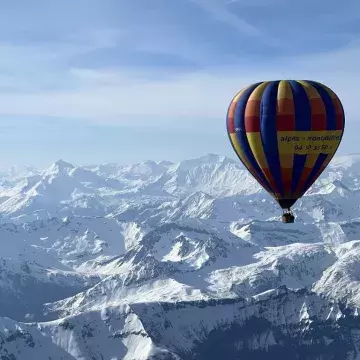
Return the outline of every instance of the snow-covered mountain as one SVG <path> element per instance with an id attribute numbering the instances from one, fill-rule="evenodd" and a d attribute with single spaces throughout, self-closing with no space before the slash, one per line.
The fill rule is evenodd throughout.
<path id="1" fill-rule="evenodd" d="M 132 165 L 102 164 L 79 166 L 60 160 L 44 170 L 30 168 L 1 171 L 0 179 L 0 358 L 4 360 L 53 359 L 103 360 L 192 359 L 289 359 L 360 359 L 360 155 L 336 157 L 321 177 L 294 208 L 297 218 L 294 224 L 282 224 L 279 220 L 281 211 L 272 199 L 237 161 L 218 155 L 210 155 L 177 163 L 148 161 Z"/>

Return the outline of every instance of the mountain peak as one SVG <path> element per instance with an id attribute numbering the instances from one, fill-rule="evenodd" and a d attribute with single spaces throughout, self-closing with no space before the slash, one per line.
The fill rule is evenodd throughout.
<path id="1" fill-rule="evenodd" d="M 44 176 L 63 173 L 69 173 L 69 171 L 74 169 L 75 167 L 71 164 L 61 159 L 51 165 L 48 169 L 44 171 Z"/>
<path id="2" fill-rule="evenodd" d="M 277 353 L 279 360 L 289 358 L 290 353 L 311 355 L 308 340 L 315 337 L 314 352 L 328 358 L 339 348 L 338 358 L 349 360 L 357 356 L 359 342 L 357 338 L 360 302 L 360 158 L 345 157 L 334 167 L 328 167 L 312 192 L 299 200 L 294 208 L 295 224 L 281 224 L 281 211 L 275 201 L 260 186 L 238 160 L 215 154 L 208 154 L 202 157 L 183 161 L 177 164 L 149 161 L 131 165 L 108 164 L 77 167 L 60 159 L 39 176 L 12 178 L 5 174 L 0 180 L 0 236 L 7 241 L 0 242 L 0 290 L 2 294 L 0 312 L 0 335 L 3 339 L 0 358 L 25 360 L 29 358 L 78 359 L 100 358 L 107 359 L 179 359 L 185 353 L 196 354 L 197 359 L 262 357 Z M 356 319 L 340 303 L 356 306 Z"/>
<path id="3" fill-rule="evenodd" d="M 69 169 L 73 169 L 74 167 L 73 165 L 61 159 L 60 159 L 53 164 L 54 165 L 60 168 Z"/>
<path id="4" fill-rule="evenodd" d="M 198 159 L 192 159 L 198 161 L 201 163 L 208 163 L 212 164 L 217 163 L 221 163 L 225 161 L 231 161 L 233 160 L 223 155 L 213 153 L 209 153 L 205 155 L 197 158 Z"/>

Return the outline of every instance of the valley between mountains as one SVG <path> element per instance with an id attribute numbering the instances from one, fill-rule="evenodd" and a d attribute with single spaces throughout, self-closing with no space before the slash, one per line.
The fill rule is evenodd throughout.
<path id="1" fill-rule="evenodd" d="M 237 161 L 217 155 L 210 154 L 201 158 L 185 160 L 178 163 L 148 161 L 133 165 L 101 164 L 77 166 L 61 160 L 44 170 L 29 168 L 2 171 L 0 177 L 0 360 L 84 360 L 229 359 L 266 359 L 353 360 L 360 358 L 360 155 L 336 157 L 322 176 L 294 207 L 296 223 L 281 224 L 281 209 Z"/>

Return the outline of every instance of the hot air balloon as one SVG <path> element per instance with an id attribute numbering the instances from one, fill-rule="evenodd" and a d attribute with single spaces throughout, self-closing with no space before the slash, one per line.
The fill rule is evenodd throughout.
<path id="1" fill-rule="evenodd" d="M 322 173 L 337 151 L 343 136 L 345 121 L 344 109 L 337 95 L 329 87 L 314 81 L 286 80 L 259 82 L 246 87 L 237 93 L 230 104 L 227 114 L 227 130 L 232 147 L 243 164 L 267 192 L 271 194 L 283 210 L 283 222 L 288 223 L 294 222 L 294 218 L 291 208 L 304 194 Z"/>

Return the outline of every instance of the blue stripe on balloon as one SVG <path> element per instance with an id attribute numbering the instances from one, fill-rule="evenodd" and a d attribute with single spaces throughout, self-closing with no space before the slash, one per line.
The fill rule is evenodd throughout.
<path id="1" fill-rule="evenodd" d="M 277 136 L 276 120 L 277 112 L 277 94 L 278 86 L 280 81 L 272 81 L 266 88 L 261 99 L 260 108 L 260 130 L 263 147 L 269 168 L 271 174 L 282 197 L 284 194 L 284 189 L 282 179 L 282 175 L 279 154 Z"/>
<path id="2" fill-rule="evenodd" d="M 310 101 L 305 90 L 301 84 L 297 81 L 291 80 L 289 82 L 293 92 L 294 105 L 295 119 L 295 131 L 310 131 L 312 126 L 311 125 L 311 106 Z"/>
<path id="3" fill-rule="evenodd" d="M 231 138 L 231 133 L 229 127 L 229 112 L 234 100 L 239 93 L 237 93 L 236 96 L 234 96 L 233 100 L 228 107 L 227 115 L 226 118 L 226 122 L 228 138 L 233 149 L 235 153 L 245 168 L 251 173 L 252 173 L 252 170 L 249 168 L 244 160 L 246 160 L 247 159 L 243 159 L 238 153 Z M 235 121 L 235 119 L 232 120 Z M 235 117 L 235 114 L 234 115 Z"/>
<path id="4" fill-rule="evenodd" d="M 336 111 L 334 103 L 326 89 L 320 84 L 316 82 L 312 81 L 306 81 L 309 83 L 317 90 L 325 106 L 327 123 L 326 124 L 326 130 L 336 130 Z"/>
<path id="5" fill-rule="evenodd" d="M 293 171 L 292 175 L 291 192 L 295 193 L 302 174 L 304 170 L 307 157 L 307 155 L 295 154 L 294 153 L 293 164 Z"/>
<path id="6" fill-rule="evenodd" d="M 289 82 L 292 89 L 294 102 L 295 124 L 295 131 L 311 131 L 311 108 L 310 101 L 305 90 L 301 84 L 297 81 L 291 80 Z M 291 192 L 295 193 L 302 174 L 304 170 L 307 157 L 307 155 L 294 154 Z"/>
<path id="7" fill-rule="evenodd" d="M 246 135 L 245 126 L 245 111 L 248 100 L 251 94 L 262 82 L 254 84 L 244 91 L 239 100 L 235 109 L 234 118 L 234 123 L 236 131 L 236 136 L 240 146 L 242 148 L 247 160 L 254 170 L 256 174 L 264 183 L 270 190 L 274 191 L 265 177 L 260 168 L 252 152 Z"/>
<path id="8" fill-rule="evenodd" d="M 302 188 L 301 190 L 304 194 L 312 184 L 316 181 L 317 177 L 316 177 L 321 167 L 324 163 L 328 156 L 328 154 L 324 154 L 320 153 L 318 157 L 313 168 L 304 184 L 303 190 Z"/>

